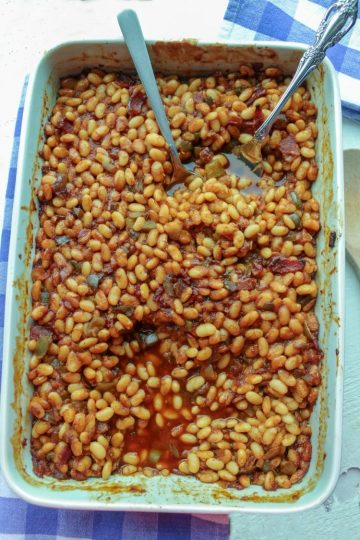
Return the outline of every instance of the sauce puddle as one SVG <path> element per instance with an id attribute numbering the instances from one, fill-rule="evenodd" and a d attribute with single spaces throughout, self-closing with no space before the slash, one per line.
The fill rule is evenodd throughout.
<path id="1" fill-rule="evenodd" d="M 245 178 L 251 183 L 240 191 L 243 193 L 253 193 L 258 194 L 262 192 L 262 189 L 258 186 L 262 176 L 257 175 L 245 162 L 232 152 L 222 152 L 217 155 L 223 155 L 227 159 L 227 163 L 224 167 L 225 174 L 230 175 L 234 175 L 238 178 Z M 175 192 L 186 187 L 186 183 L 181 182 L 177 182 L 167 187 L 166 191 L 169 196 L 173 196 Z M 183 164 L 189 169 L 189 174 L 197 168 L 200 168 L 198 164 L 194 161 L 188 161 Z"/>
<path id="2" fill-rule="evenodd" d="M 176 378 L 171 374 L 175 367 L 181 367 L 174 361 L 170 361 L 160 352 L 161 345 L 157 345 L 136 354 L 132 361 L 135 367 L 150 365 L 155 369 L 156 377 L 160 379 L 160 385 L 155 388 L 150 388 L 146 381 L 138 379 L 140 386 L 145 392 L 146 396 L 142 405 L 150 411 L 150 419 L 146 421 L 138 421 L 124 433 L 124 443 L 122 455 L 131 452 L 136 452 L 140 459 L 139 467 L 145 467 L 154 468 L 159 470 L 166 469 L 170 471 L 178 470 L 179 463 L 193 446 L 198 446 L 202 441 L 188 443 L 184 442 L 179 438 L 182 434 L 189 433 L 186 429 L 189 424 L 196 421 L 197 416 L 209 415 L 212 420 L 220 418 L 238 417 L 240 412 L 233 407 L 224 405 L 212 412 L 207 406 L 201 407 L 196 415 L 192 413 L 192 407 L 196 405 L 196 396 L 201 395 L 206 395 L 208 388 L 215 381 L 206 381 L 202 388 L 195 392 L 187 392 L 186 385 L 190 378 L 199 374 L 199 369 L 195 369 L 188 375 L 182 378 Z M 163 382 L 171 379 L 172 382 L 168 391 Z M 179 407 L 179 398 L 181 398 L 181 407 Z M 177 400 L 177 409 L 175 406 Z"/>

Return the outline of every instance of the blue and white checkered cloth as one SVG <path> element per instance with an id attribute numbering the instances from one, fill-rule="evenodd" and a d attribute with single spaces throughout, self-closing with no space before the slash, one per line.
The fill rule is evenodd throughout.
<path id="1" fill-rule="evenodd" d="M 228 525 L 208 522 L 191 515 L 142 513 L 71 511 L 41 508 L 28 504 L 18 498 L 7 486 L 0 472 L 0 540 L 60 540 L 64 539 L 151 540 L 222 540 L 228 539 Z M 333 0 L 229 0 L 221 37 L 234 40 L 281 40 L 311 43 L 314 33 L 327 7 L 331 4 Z M 359 18 L 352 31 L 340 44 L 329 50 L 328 55 L 338 72 L 345 115 L 360 120 L 360 26 Z M 2 348 L 7 266 L 19 142 L 26 85 L 25 83 L 18 113 L 15 130 L 13 151 L 7 186 L 3 229 L 1 236 L 0 259 L 0 352 Z M 0 369 L 2 360 L 0 356 Z"/>
<path id="2" fill-rule="evenodd" d="M 227 39 L 236 41 L 247 40 L 277 40 L 301 42 L 311 44 L 314 39 L 315 32 L 327 8 L 336 0 L 229 0 L 221 37 Z M 344 115 L 355 120 L 360 120 L 360 22 L 358 13 L 357 22 L 351 31 L 342 39 L 340 43 L 329 49 L 327 54 L 338 73 Z"/>
<path id="3" fill-rule="evenodd" d="M 213 523 L 188 514 L 167 514 L 120 512 L 97 512 L 41 508 L 27 503 L 18 498 L 6 485 L 0 471 L 0 540 L 63 540 L 67 539 L 98 540 L 206 540 L 227 540 L 229 526 L 221 523 Z M 3 228 L 1 236 L 0 261 L 0 351 L 2 351 L 7 266 L 13 203 L 17 165 L 18 150 L 26 88 L 27 83 L 25 83 L 17 116 L 14 138 L 14 142 L 7 187 Z M 3 358 L 0 357 L 0 372 Z"/>

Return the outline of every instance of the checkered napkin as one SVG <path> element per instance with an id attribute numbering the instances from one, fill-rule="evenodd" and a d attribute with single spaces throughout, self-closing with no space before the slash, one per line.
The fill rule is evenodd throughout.
<path id="1" fill-rule="evenodd" d="M 327 8 L 336 0 L 229 0 L 222 31 L 222 38 L 236 41 L 255 40 L 276 40 L 302 42 L 310 44 L 314 41 L 315 32 Z M 340 43 L 329 49 L 327 55 L 338 72 L 344 115 L 355 120 L 360 120 L 360 22 L 358 13 L 357 22 L 351 31 L 342 39 Z"/>
<path id="2" fill-rule="evenodd" d="M 0 540 L 61 540 L 65 539 L 122 540 L 209 540 L 226 540 L 228 536 L 228 525 L 209 522 L 187 514 L 168 514 L 117 512 L 95 512 L 71 510 L 62 510 L 43 508 L 28 504 L 18 498 L 7 486 L 0 471 Z M 16 123 L 13 149 L 7 187 L 3 229 L 1 237 L 0 260 L 0 351 L 2 351 L 3 339 L 4 313 L 7 265 L 17 164 L 19 140 L 20 136 L 24 101 L 27 81 L 24 86 Z M 0 371 L 1 373 L 2 354 L 0 360 Z"/>

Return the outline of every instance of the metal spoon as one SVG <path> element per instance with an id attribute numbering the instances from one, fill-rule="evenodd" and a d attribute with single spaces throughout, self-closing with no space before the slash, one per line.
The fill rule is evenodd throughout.
<path id="1" fill-rule="evenodd" d="M 353 26 L 356 22 L 358 7 L 358 0 L 339 0 L 330 6 L 320 24 L 316 34 L 314 44 L 307 49 L 300 60 L 298 67 L 289 85 L 270 114 L 256 132 L 251 140 L 240 147 L 238 155 L 254 172 L 258 172 L 262 169 L 261 164 L 261 145 L 265 138 L 268 134 L 275 120 L 288 100 L 311 72 L 321 63 L 325 56 L 326 50 L 340 41 Z"/>
<path id="2" fill-rule="evenodd" d="M 173 171 L 170 185 L 178 184 L 182 184 L 191 177 L 197 177 L 201 176 L 194 171 L 187 168 L 181 162 L 171 131 L 158 88 L 145 42 L 137 15 L 133 10 L 128 9 L 121 12 L 117 17 L 119 25 L 140 79 L 143 85 L 161 131 L 168 144 L 173 166 Z"/>

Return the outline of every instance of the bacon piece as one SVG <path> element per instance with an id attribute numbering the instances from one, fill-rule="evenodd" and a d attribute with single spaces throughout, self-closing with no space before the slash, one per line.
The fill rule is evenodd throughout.
<path id="1" fill-rule="evenodd" d="M 303 262 L 297 259 L 290 259 L 285 257 L 279 256 L 275 256 L 271 258 L 269 264 L 268 262 L 268 267 L 272 272 L 280 274 L 285 274 L 289 272 L 294 272 L 303 270 L 304 266 Z"/>
<path id="2" fill-rule="evenodd" d="M 209 163 L 212 159 L 214 154 L 213 153 L 208 147 L 206 147 L 202 149 L 199 154 L 199 163 L 204 164 L 205 164 Z"/>
<path id="3" fill-rule="evenodd" d="M 69 133 L 73 133 L 74 128 L 73 123 L 66 118 L 62 118 L 59 122 L 57 127 L 63 135 L 64 132 L 65 134 Z"/>
<path id="4" fill-rule="evenodd" d="M 147 99 L 146 95 L 140 90 L 136 88 L 130 97 L 128 105 L 128 111 L 131 117 L 136 116 L 141 114 L 142 110 L 142 108 Z"/>
<path id="5" fill-rule="evenodd" d="M 284 113 L 280 113 L 275 122 L 274 123 L 274 128 L 280 130 L 285 130 L 287 126 L 288 122 L 286 115 Z"/>
<path id="6" fill-rule="evenodd" d="M 253 119 L 245 121 L 242 123 L 241 128 L 242 133 L 254 134 L 255 132 L 260 126 L 263 122 L 265 118 L 263 114 L 260 106 L 256 106 L 255 115 Z"/>
<path id="7" fill-rule="evenodd" d="M 238 290 L 252 290 L 256 287 L 257 281 L 255 278 L 247 277 L 240 276 L 237 285 Z"/>
<path id="8" fill-rule="evenodd" d="M 237 126 L 241 126 L 243 122 L 242 118 L 241 117 L 234 114 L 230 115 L 228 120 L 227 125 Z"/>
<path id="9" fill-rule="evenodd" d="M 67 176 L 63 173 L 56 173 L 56 178 L 54 182 L 51 187 L 52 187 L 53 192 L 56 194 L 60 194 L 65 192 L 66 191 L 67 181 Z"/>
<path id="10" fill-rule="evenodd" d="M 293 135 L 288 135 L 286 138 L 282 139 L 279 145 L 279 148 L 284 157 L 286 161 L 291 161 L 296 157 L 300 155 L 300 150 L 298 145 Z"/>
<path id="11" fill-rule="evenodd" d="M 263 263 L 261 259 L 254 258 L 252 261 L 252 275 L 256 277 L 260 277 L 262 275 L 263 269 L 264 268 Z"/>
<path id="12" fill-rule="evenodd" d="M 72 453 L 69 446 L 68 445 L 63 448 L 60 451 L 58 455 L 58 463 L 59 465 L 63 465 L 67 463 L 70 459 L 72 455 Z"/>
<path id="13" fill-rule="evenodd" d="M 30 331 L 30 335 L 31 339 L 37 340 L 41 337 L 43 336 L 48 337 L 52 341 L 53 337 L 52 331 L 45 327 L 43 326 L 35 325 L 31 327 Z"/>
<path id="14" fill-rule="evenodd" d="M 249 98 L 246 103 L 248 107 L 249 106 L 255 101 L 259 98 L 265 96 L 266 94 L 266 90 L 263 88 L 257 88 L 250 98 Z"/>

